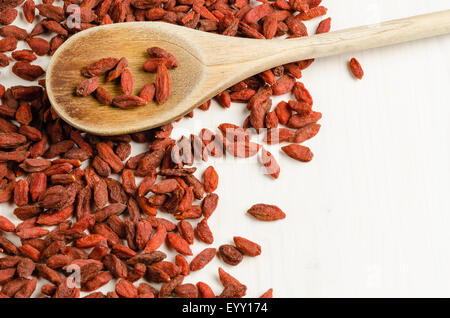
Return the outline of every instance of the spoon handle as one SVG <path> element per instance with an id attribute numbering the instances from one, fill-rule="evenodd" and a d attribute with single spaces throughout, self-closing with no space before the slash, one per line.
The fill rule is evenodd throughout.
<path id="1" fill-rule="evenodd" d="M 255 71 L 263 71 L 272 67 L 305 59 L 322 57 L 386 46 L 445 34 L 450 33 L 450 10 L 422 15 L 365 26 L 357 27 L 329 33 L 287 40 L 252 40 L 235 38 L 209 46 L 210 53 L 204 55 L 212 58 L 206 64 L 212 65 L 234 64 L 245 63 Z"/>

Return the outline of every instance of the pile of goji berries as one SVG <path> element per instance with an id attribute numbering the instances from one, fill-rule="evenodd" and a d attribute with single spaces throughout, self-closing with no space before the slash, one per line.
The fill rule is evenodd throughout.
<path id="1" fill-rule="evenodd" d="M 216 99 L 221 106 L 228 108 L 232 102 L 246 103 L 250 114 L 241 126 L 222 123 L 216 133 L 205 128 L 198 134 L 176 140 L 170 138 L 173 124 L 134 134 L 110 137 L 100 137 L 82 133 L 61 120 L 49 104 L 42 77 L 46 71 L 33 63 L 38 56 L 52 55 L 65 40 L 76 32 L 103 24 L 133 21 L 163 21 L 201 30 L 225 35 L 268 39 L 278 36 L 299 37 L 309 35 L 303 21 L 326 15 L 327 9 L 321 5 L 321 0 L 284 0 L 253 2 L 246 0 L 75 0 L 56 1 L 46 0 L 38 4 L 31 0 L 2 0 L 0 7 L 0 66 L 4 67 L 13 62 L 12 72 L 24 80 L 37 81 L 39 85 L 5 87 L 0 85 L 0 202 L 14 202 L 15 221 L 0 215 L 0 297 L 79 297 L 81 292 L 89 292 L 86 297 L 243 297 L 246 293 L 246 286 L 219 267 L 219 276 L 224 289 L 216 295 L 204 281 L 195 284 L 183 282 L 190 272 L 202 269 L 218 254 L 225 263 L 237 266 L 246 256 L 255 257 L 261 253 L 261 246 L 243 237 L 234 237 L 234 244 L 205 249 L 189 261 L 192 252 L 190 246 L 197 240 L 211 245 L 215 240 L 207 223 L 220 201 L 215 191 L 220 177 L 211 165 L 202 174 L 201 180 L 194 175 L 197 169 L 191 166 L 198 160 L 207 161 L 209 156 L 233 156 L 247 158 L 261 152 L 262 164 L 273 179 L 280 175 L 280 168 L 272 155 L 261 145 L 251 141 L 252 134 L 268 129 L 264 140 L 269 144 L 291 143 L 281 148 L 288 156 L 301 161 L 310 161 L 313 155 L 310 149 L 299 144 L 319 133 L 321 113 L 312 110 L 313 99 L 303 84 L 297 81 L 314 60 L 306 60 L 277 67 L 242 81 L 218 95 Z M 256 203 L 247 212 L 258 220 L 269 221 L 283 219 L 286 215 L 277 206 Z M 30 33 L 13 25 L 19 14 L 35 26 Z M 148 144 L 148 151 L 131 157 L 131 141 Z M 172 262 L 159 249 L 164 243 L 178 253 Z M 294 97 L 273 107 L 271 97 L 290 93 Z M 331 19 L 327 18 L 318 25 L 316 33 L 329 32 Z M 115 290 L 104 293 L 97 289 L 115 280 Z M 66 22 L 78 11 L 81 24 L 75 25 Z M 16 50 L 18 41 L 25 41 L 30 49 Z M 54 34 L 50 41 L 40 38 L 41 34 Z M 37 278 L 47 282 L 37 291 Z M 211 105 L 207 102 L 198 108 L 206 111 Z M 260 297 L 272 297 L 270 289 Z M 78 273 L 78 284 L 74 283 L 73 273 Z M 143 68 L 154 69 L 150 62 Z M 138 186 L 136 177 L 142 178 Z"/>
<path id="2" fill-rule="evenodd" d="M 84 97 L 93 94 L 99 102 L 105 105 L 111 105 L 124 109 L 132 108 L 146 105 L 155 98 L 158 104 L 162 104 L 169 99 L 171 91 L 171 81 L 168 69 L 175 68 L 179 65 L 174 56 L 165 50 L 158 47 L 151 47 L 147 51 L 150 57 L 143 65 L 143 71 L 156 73 L 156 78 L 155 83 L 147 83 L 141 90 L 139 96 L 132 95 L 133 89 L 133 78 L 128 66 L 128 61 L 124 56 L 120 59 L 110 57 L 101 59 L 84 68 L 81 73 L 88 78 L 79 84 L 76 89 L 76 95 Z M 122 94 L 113 98 L 107 90 L 100 86 L 100 76 L 108 72 L 106 79 L 109 82 L 119 78 Z"/>

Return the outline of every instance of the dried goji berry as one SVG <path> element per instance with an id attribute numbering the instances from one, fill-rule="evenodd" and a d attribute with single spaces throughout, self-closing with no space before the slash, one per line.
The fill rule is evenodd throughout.
<path id="1" fill-rule="evenodd" d="M 285 213 L 279 208 L 277 206 L 264 204 L 255 204 L 246 212 L 258 219 L 264 221 L 272 221 L 282 219 L 286 218 L 285 217 Z"/>
<path id="2" fill-rule="evenodd" d="M 190 270 L 193 271 L 197 271 L 203 268 L 214 258 L 216 253 L 216 249 L 214 248 L 206 248 L 201 252 L 191 261 L 190 266 Z"/>
<path id="3" fill-rule="evenodd" d="M 352 58 L 349 63 L 349 66 L 352 73 L 355 77 L 356 78 L 361 80 L 363 78 L 364 74 L 364 72 L 359 62 L 356 58 Z"/>

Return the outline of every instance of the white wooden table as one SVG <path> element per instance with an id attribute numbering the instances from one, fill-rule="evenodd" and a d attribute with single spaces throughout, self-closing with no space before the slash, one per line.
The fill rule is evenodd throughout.
<path id="1" fill-rule="evenodd" d="M 316 109 L 323 113 L 322 129 L 318 136 L 307 143 L 316 155 L 312 163 L 300 164 L 278 152 L 278 147 L 268 148 L 278 157 L 281 168 L 280 178 L 275 181 L 262 174 L 254 160 L 217 160 L 214 164 L 220 175 L 220 204 L 209 223 L 215 235 L 215 247 L 231 242 L 234 235 L 244 236 L 260 243 L 263 251 L 261 257 L 247 258 L 235 268 L 216 258 L 204 270 L 191 274 L 185 282 L 205 281 L 217 292 L 221 290 L 216 267 L 221 266 L 248 285 L 248 296 L 257 297 L 272 286 L 276 297 L 431 297 L 450 296 L 450 127 L 450 35 L 414 43 L 321 59 L 304 72 L 302 80 L 313 95 Z M 417 0 L 325 0 L 334 30 L 450 8 L 448 0 L 421 1 Z M 241 123 L 247 115 L 242 104 L 236 104 L 226 111 L 214 103 L 208 112 L 196 111 L 194 119 L 184 120 L 176 125 L 175 137 L 199 132 L 202 127 L 214 128 L 222 122 Z M 287 219 L 273 223 L 258 222 L 244 212 L 254 203 L 278 204 L 286 213 Z M 366 73 L 363 81 L 356 81 L 348 74 L 347 61 L 354 56 L 359 59 Z M 1 82 L 10 85 L 25 84 L 6 69 L 0 69 Z M 12 215 L 11 207 L 0 205 L 0 214 Z M 193 249 L 194 255 L 207 246 L 197 242 Z M 39 58 L 38 63 L 45 66 L 47 58 Z M 144 149 L 138 145 L 135 150 L 140 152 Z"/>

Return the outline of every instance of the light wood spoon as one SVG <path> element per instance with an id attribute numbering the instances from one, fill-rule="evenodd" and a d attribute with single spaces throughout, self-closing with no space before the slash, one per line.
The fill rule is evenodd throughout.
<path id="1" fill-rule="evenodd" d="M 136 132 L 159 126 L 177 119 L 234 84 L 253 75 L 274 67 L 296 61 L 333 55 L 383 46 L 450 33 L 450 10 L 440 12 L 307 37 L 292 39 L 259 40 L 218 35 L 161 22 L 135 22 L 114 24 L 92 28 L 79 33 L 69 38 L 57 51 L 50 61 L 46 77 L 46 83 L 49 99 L 55 110 L 66 122 L 79 129 L 96 135 L 116 135 Z M 148 57 L 145 49 L 158 46 L 172 53 L 178 59 L 179 67 L 170 71 L 172 82 L 172 93 L 168 101 L 162 105 L 151 102 L 145 106 L 125 110 L 110 106 L 101 105 L 94 97 L 76 97 L 73 93 L 76 86 L 83 80 L 80 70 L 91 63 L 105 57 L 127 57 L 134 80 L 134 94 L 138 94 L 143 85 L 154 81 L 156 75 L 142 71 L 142 66 Z M 120 95 L 120 85 L 113 83 L 104 84 L 102 79 L 101 85 L 115 96 Z"/>

